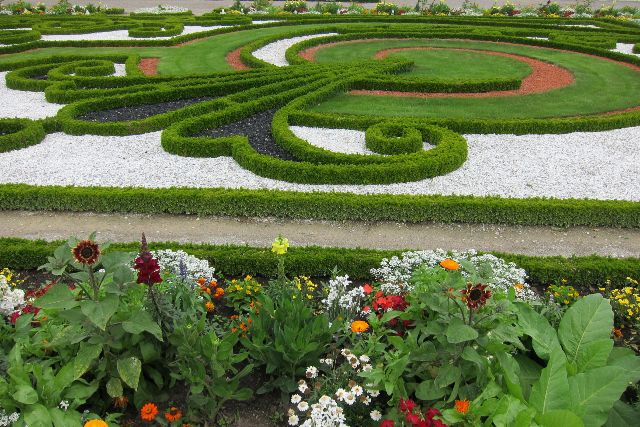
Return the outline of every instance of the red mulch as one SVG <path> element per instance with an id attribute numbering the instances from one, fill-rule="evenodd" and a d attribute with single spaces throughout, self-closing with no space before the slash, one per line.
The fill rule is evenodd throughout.
<path id="1" fill-rule="evenodd" d="M 226 61 L 233 69 L 237 71 L 248 70 L 251 68 L 245 64 L 241 60 L 240 55 L 242 47 L 237 49 L 230 52 L 226 55 Z"/>
<path id="2" fill-rule="evenodd" d="M 138 64 L 138 68 L 147 76 L 155 76 L 159 74 L 157 69 L 160 59 L 161 58 L 142 58 Z"/>

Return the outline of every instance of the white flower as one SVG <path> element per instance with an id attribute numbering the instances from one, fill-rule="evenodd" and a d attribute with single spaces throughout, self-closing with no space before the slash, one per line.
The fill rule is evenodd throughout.
<path id="1" fill-rule="evenodd" d="M 379 390 L 367 390 L 367 391 L 371 397 L 375 397 L 374 398 L 379 396 L 380 392 Z"/>
<path id="2" fill-rule="evenodd" d="M 295 394 L 291 396 L 291 403 L 295 404 L 299 403 L 302 399 L 301 395 Z"/>
<path id="3" fill-rule="evenodd" d="M 69 402 L 65 400 L 62 400 L 59 404 L 60 409 L 64 410 L 66 412 L 69 407 Z"/>
<path id="4" fill-rule="evenodd" d="M 333 359 L 329 358 L 325 359 L 324 358 L 324 363 L 329 366 L 332 366 L 334 362 Z M 322 364 L 322 361 L 321 362 Z"/>
<path id="5" fill-rule="evenodd" d="M 371 360 L 370 359 L 367 355 L 361 355 L 360 358 L 359 358 L 362 363 L 367 363 Z"/>
<path id="6" fill-rule="evenodd" d="M 346 392 L 343 388 L 338 388 L 335 394 L 335 395 L 339 400 L 343 400 L 344 396 Z"/>
<path id="7" fill-rule="evenodd" d="M 309 409 L 309 405 L 307 402 L 303 401 L 298 404 L 297 409 L 302 412 L 304 412 L 308 410 Z"/>
<path id="8" fill-rule="evenodd" d="M 360 396 L 363 392 L 363 388 L 361 386 L 357 385 L 356 385 L 351 388 L 351 392 L 356 396 Z"/>
<path id="9" fill-rule="evenodd" d="M 308 388 L 307 384 L 304 380 L 300 380 L 298 383 L 298 389 L 301 393 L 305 393 Z"/>
<path id="10" fill-rule="evenodd" d="M 335 402 L 329 396 L 325 395 L 323 395 L 318 401 L 320 405 L 324 406 L 328 406 L 331 402 Z"/>
<path id="11" fill-rule="evenodd" d="M 309 366 L 306 370 L 306 374 L 307 378 L 316 378 L 318 374 L 318 370 L 317 368 L 313 366 Z"/>
<path id="12" fill-rule="evenodd" d="M 296 415 L 290 415 L 288 419 L 288 423 L 290 426 L 294 426 L 298 424 L 299 420 L 298 416 Z"/>
<path id="13" fill-rule="evenodd" d="M 374 410 L 370 412 L 370 416 L 373 421 L 380 421 L 382 417 L 382 415 L 379 410 Z"/>
<path id="14" fill-rule="evenodd" d="M 371 399 L 370 397 L 365 395 L 360 399 L 361 403 L 362 403 L 367 406 L 371 403 Z"/>
<path id="15" fill-rule="evenodd" d="M 355 395 L 352 393 L 347 393 L 344 398 L 344 402 L 348 404 L 349 405 L 353 405 L 354 402 L 355 404 Z"/>
<path id="16" fill-rule="evenodd" d="M 362 366 L 362 370 L 365 372 L 371 371 L 372 369 L 372 365 L 370 364 L 366 364 Z"/>

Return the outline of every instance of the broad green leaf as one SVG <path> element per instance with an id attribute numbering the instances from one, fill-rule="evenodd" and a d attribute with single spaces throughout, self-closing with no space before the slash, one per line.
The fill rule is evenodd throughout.
<path id="1" fill-rule="evenodd" d="M 141 364 L 140 360 L 135 357 L 128 357 L 123 359 L 119 359 L 117 362 L 117 369 L 120 376 L 124 383 L 135 390 L 137 390 L 139 380 L 141 371 Z"/>
<path id="2" fill-rule="evenodd" d="M 582 419 L 586 427 L 592 427 L 601 426 L 605 423 L 614 404 L 621 396 L 627 387 L 634 374 L 621 367 L 615 366 L 607 366 L 594 369 L 585 373 L 581 373 L 569 378 L 569 383 L 572 408 Z"/>
<path id="3" fill-rule="evenodd" d="M 24 418 L 25 424 L 31 427 L 52 427 L 52 421 L 48 409 L 44 406 L 40 404 L 29 406 L 29 408 L 24 413 Z"/>
<path id="4" fill-rule="evenodd" d="M 27 385 L 18 385 L 14 394 L 13 395 L 13 399 L 21 403 L 28 405 L 32 405 L 39 401 L 38 395 L 36 391 L 31 386 Z"/>
<path id="5" fill-rule="evenodd" d="M 507 394 L 502 397 L 498 403 L 495 410 L 493 420 L 493 424 L 498 427 L 503 427 L 512 426 L 519 414 L 527 410 L 527 406 L 515 397 Z"/>
<path id="6" fill-rule="evenodd" d="M 608 366 L 617 366 L 623 368 L 629 373 L 631 382 L 636 382 L 640 380 L 640 357 L 636 356 L 635 352 L 629 348 L 621 347 L 614 347 L 610 355 L 608 362 Z"/>
<path id="7" fill-rule="evenodd" d="M 102 344 L 83 344 L 77 354 L 73 362 L 74 366 L 74 379 L 77 379 L 83 376 L 84 374 L 89 368 L 94 360 L 99 357 L 102 352 Z"/>
<path id="8" fill-rule="evenodd" d="M 143 332 L 149 332 L 160 341 L 163 341 L 162 332 L 161 328 L 148 312 L 143 310 L 135 311 L 128 320 L 122 323 L 122 326 L 125 331 L 134 334 L 139 334 Z"/>
<path id="9" fill-rule="evenodd" d="M 542 370 L 540 380 L 533 385 L 529 400 L 530 404 L 542 415 L 551 410 L 566 409 L 570 406 L 569 386 L 567 381 L 566 360 L 564 354 L 558 351 L 553 353 L 547 367 Z"/>
<path id="10" fill-rule="evenodd" d="M 526 356 L 522 355 L 516 355 L 514 359 L 518 362 L 519 368 L 519 372 L 518 376 L 522 389 L 524 398 L 528 401 L 532 385 L 540 378 L 542 367 L 534 361 Z"/>
<path id="11" fill-rule="evenodd" d="M 640 419 L 640 408 L 633 407 L 619 400 L 614 403 L 614 404 L 612 409 L 609 414 L 607 421 L 604 427 L 630 427 L 637 426 Z"/>
<path id="12" fill-rule="evenodd" d="M 455 344 L 476 339 L 478 336 L 478 332 L 473 328 L 465 324 L 459 319 L 453 319 L 448 326 L 445 334 L 449 343 Z"/>
<path id="13" fill-rule="evenodd" d="M 76 379 L 74 373 L 74 362 L 69 362 L 60 369 L 57 373 L 54 380 L 54 386 L 59 390 L 63 390 L 71 384 Z"/>
<path id="14" fill-rule="evenodd" d="M 435 385 L 434 380 L 426 380 L 421 383 L 416 387 L 415 394 L 418 399 L 426 401 L 434 400 L 439 399 L 446 394 L 446 389 L 442 388 L 439 388 Z"/>
<path id="15" fill-rule="evenodd" d="M 461 372 L 460 368 L 458 366 L 450 365 L 443 365 L 438 371 L 437 377 L 435 379 L 435 385 L 439 388 L 444 387 L 456 382 L 460 378 Z"/>
<path id="16" fill-rule="evenodd" d="M 97 390 L 99 386 L 100 382 L 96 380 L 88 384 L 84 384 L 78 381 L 72 384 L 63 394 L 65 399 L 74 399 L 85 400 L 92 396 Z"/>
<path id="17" fill-rule="evenodd" d="M 103 300 L 97 301 L 88 300 L 82 302 L 81 307 L 82 313 L 93 323 L 99 328 L 104 331 L 109 320 L 116 312 L 118 308 L 119 302 L 118 296 L 109 293 Z"/>
<path id="18" fill-rule="evenodd" d="M 558 336 L 567 356 L 568 363 L 575 363 L 579 372 L 584 372 L 604 358 L 605 362 L 609 354 L 604 354 L 607 348 L 603 342 L 610 339 L 610 334 L 613 327 L 613 312 L 608 300 L 604 299 L 601 294 L 591 294 L 579 300 L 571 306 L 563 316 L 558 329 Z M 592 342 L 600 342 L 603 344 L 593 345 Z"/>
<path id="19" fill-rule="evenodd" d="M 582 351 L 579 352 L 575 361 L 578 372 L 584 372 L 607 365 L 607 361 L 613 348 L 613 340 L 610 338 L 606 338 L 587 343 L 582 346 Z"/>
<path id="20" fill-rule="evenodd" d="M 123 394 L 123 387 L 121 382 L 119 378 L 111 377 L 113 378 L 110 378 L 106 385 L 106 390 L 108 395 L 113 398 L 122 396 Z"/>
<path id="21" fill-rule="evenodd" d="M 522 389 L 519 378 L 519 374 L 520 368 L 518 364 L 510 354 L 504 353 L 497 353 L 496 356 L 504 375 L 504 380 L 509 391 L 513 396 L 522 401 L 524 398 Z"/>
<path id="22" fill-rule="evenodd" d="M 78 426 L 82 425 L 81 416 L 80 414 L 74 411 L 64 411 L 58 408 L 49 408 L 49 414 L 53 423 L 54 427 L 69 427 Z"/>
<path id="23" fill-rule="evenodd" d="M 534 350 L 539 357 L 545 360 L 549 360 L 550 356 L 553 352 L 562 350 L 556 331 L 543 316 L 533 310 L 529 304 L 520 302 L 517 306 L 519 310 L 518 315 L 520 325 L 523 329 L 523 333 L 531 337 Z"/>
<path id="24" fill-rule="evenodd" d="M 52 309 L 67 310 L 77 306 L 79 302 L 75 300 L 74 295 L 67 285 L 62 283 L 58 283 L 52 287 L 41 297 L 37 298 L 34 304 L 36 306 L 45 309 Z"/>
<path id="25" fill-rule="evenodd" d="M 553 410 L 537 417 L 536 420 L 542 427 L 584 427 L 585 425 L 582 421 L 579 416 L 569 410 Z"/>

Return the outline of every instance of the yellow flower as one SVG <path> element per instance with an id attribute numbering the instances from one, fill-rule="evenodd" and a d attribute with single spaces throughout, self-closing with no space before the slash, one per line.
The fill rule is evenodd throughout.
<path id="1" fill-rule="evenodd" d="M 281 236 L 278 236 L 274 241 L 272 245 L 272 252 L 276 254 L 277 255 L 283 255 L 288 252 L 287 251 L 289 247 L 289 244 L 288 239 Z"/>

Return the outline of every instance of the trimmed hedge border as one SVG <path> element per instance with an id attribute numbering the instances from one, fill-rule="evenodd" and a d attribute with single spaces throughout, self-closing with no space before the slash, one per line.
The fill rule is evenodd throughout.
<path id="1" fill-rule="evenodd" d="M 539 225 L 564 227 L 575 226 L 596 226 L 620 228 L 640 228 L 640 202 L 537 198 L 525 199 L 461 196 L 361 195 L 346 193 L 308 193 L 271 190 L 217 189 L 189 189 L 175 188 L 167 189 L 92 187 L 31 186 L 22 184 L 1 184 L 0 189 L 0 210 L 69 211 L 78 212 L 162 214 L 189 214 L 242 217 L 270 217 L 302 219 L 406 222 L 481 223 L 519 225 Z"/>
<path id="2" fill-rule="evenodd" d="M 585 291 L 595 290 L 609 278 L 615 287 L 623 284 L 626 277 L 640 277 L 640 258 L 627 258 L 621 259 L 597 256 L 579 257 L 538 257 L 500 253 L 493 253 L 509 262 L 513 262 L 527 271 L 530 283 L 534 285 L 549 285 L 566 278 L 575 288 Z M 312 247 L 291 247 L 285 258 L 285 268 L 288 275 L 306 275 L 314 277 L 328 277 L 336 265 L 342 274 L 347 274 L 353 279 L 370 280 L 370 269 L 378 267 L 382 258 L 401 255 L 401 250 L 383 250 Z M 257 274 L 272 277 L 276 275 L 278 259 L 268 248 L 228 245 L 215 245 L 164 243 L 151 242 L 149 246 L 151 250 L 167 249 L 182 250 L 197 257 L 208 260 L 221 274 L 232 276 L 242 276 L 248 274 Z M 0 238 L 0 266 L 20 270 L 32 270 L 45 263 L 55 249 L 62 241 L 48 242 L 41 240 L 34 241 L 14 238 Z M 108 250 L 139 251 L 139 243 L 112 243 Z"/>
<path id="3" fill-rule="evenodd" d="M 45 130 L 40 122 L 23 119 L 0 119 L 0 153 L 23 148 L 40 143 L 44 138 L 46 134 Z"/>

